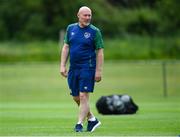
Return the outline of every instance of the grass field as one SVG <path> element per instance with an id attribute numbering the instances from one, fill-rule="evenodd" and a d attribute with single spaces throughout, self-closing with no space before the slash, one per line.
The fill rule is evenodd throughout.
<path id="1" fill-rule="evenodd" d="M 101 120 L 102 124 L 95 132 L 91 133 L 86 132 L 80 133 L 75 133 L 73 130 L 74 124 L 76 123 L 78 110 L 77 107 L 72 100 L 67 86 L 66 79 L 61 77 L 59 73 L 58 63 L 26 63 L 4 64 L 0 64 L 0 136 L 150 136 L 154 135 L 159 136 L 176 136 L 180 135 L 180 78 L 180 63 L 171 63 L 167 64 L 168 97 L 163 97 L 162 74 L 162 65 L 158 62 L 141 62 L 137 63 L 115 62 L 106 62 L 104 66 L 103 81 L 100 83 L 96 84 L 95 92 L 91 96 L 91 107 L 96 116 Z M 103 95 L 110 95 L 113 94 L 127 94 L 133 97 L 134 101 L 140 108 L 136 115 L 127 115 L 105 116 L 98 114 L 95 105 L 97 99 Z M 86 122 L 83 126 L 86 127 Z"/>
<path id="2" fill-rule="evenodd" d="M 180 41 L 179 37 L 156 37 L 140 36 L 132 35 L 128 35 L 123 37 L 119 37 L 112 39 L 104 38 L 105 51 L 105 60 L 135 60 L 154 59 L 158 60 L 159 59 L 171 59 L 177 60 L 175 59 L 180 59 Z M 3 41 L 5 42 L 0 41 L 0 62 L 16 62 L 21 61 L 25 62 L 42 61 L 58 61 L 59 57 L 59 53 L 61 50 L 63 45 L 62 42 L 46 40 L 47 41 L 28 41 L 24 42 L 12 41 Z"/>

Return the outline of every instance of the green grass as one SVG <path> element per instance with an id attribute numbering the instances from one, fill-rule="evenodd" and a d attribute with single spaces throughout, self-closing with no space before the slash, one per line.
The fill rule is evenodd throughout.
<path id="1" fill-rule="evenodd" d="M 0 45 L 0 62 L 11 62 L 28 61 L 45 61 L 50 60 L 48 61 L 57 60 L 58 58 L 60 49 L 61 49 L 58 44 L 58 42 L 52 41 L 43 41 L 19 42 L 15 42 L 9 41 L 7 42 L 1 42 Z"/>
<path id="2" fill-rule="evenodd" d="M 136 36 L 130 35 L 129 36 L 111 39 L 104 39 L 105 53 L 105 59 L 108 60 L 116 60 L 123 59 L 127 60 L 152 59 L 172 59 L 177 60 L 175 59 L 180 59 L 180 41 L 179 37 L 166 37 L 168 38 L 160 37 Z M 25 42 L 10 41 L 6 42 L 0 42 L 0 62 L 12 62 L 25 61 L 23 62 L 29 61 L 33 62 L 34 61 L 56 61 L 59 59 L 59 55 L 62 48 L 62 43 L 60 44 L 56 41 L 33 41 Z"/>
<path id="3" fill-rule="evenodd" d="M 91 107 L 96 116 L 101 120 L 102 124 L 94 133 L 89 133 L 85 132 L 81 133 L 76 133 L 72 130 L 77 119 L 78 109 L 72 100 L 67 86 L 66 79 L 61 77 L 59 73 L 58 63 L 27 63 L 5 64 L 0 64 L 0 136 L 34 136 L 32 135 L 51 136 L 141 136 L 155 135 L 166 136 L 176 136 L 180 134 L 180 99 L 179 101 L 180 93 L 180 63 L 171 63 L 167 64 L 168 96 L 169 97 L 163 98 L 162 77 L 162 65 L 158 62 L 142 62 L 137 63 L 115 62 L 106 62 L 104 66 L 103 81 L 96 84 L 95 92 L 91 96 Z M 127 115 L 105 116 L 98 114 L 95 105 L 97 99 L 103 95 L 110 95 L 113 94 L 126 94 L 131 95 L 139 107 L 139 111 L 134 115 Z M 86 122 L 84 126 L 86 128 Z"/>

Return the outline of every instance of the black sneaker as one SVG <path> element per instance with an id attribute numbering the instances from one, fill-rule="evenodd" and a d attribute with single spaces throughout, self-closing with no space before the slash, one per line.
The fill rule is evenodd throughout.
<path id="1" fill-rule="evenodd" d="M 83 126 L 80 124 L 76 124 L 75 129 L 73 129 L 77 132 L 82 132 L 83 130 Z"/>
<path id="2" fill-rule="evenodd" d="M 102 123 L 96 119 L 95 121 L 88 121 L 87 130 L 87 131 L 92 132 Z"/>

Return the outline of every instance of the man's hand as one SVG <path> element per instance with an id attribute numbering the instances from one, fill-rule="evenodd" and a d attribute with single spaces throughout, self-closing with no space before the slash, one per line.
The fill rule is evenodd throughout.
<path id="1" fill-rule="evenodd" d="M 101 72 L 96 70 L 95 76 L 95 80 L 96 82 L 100 82 L 101 80 Z"/>
<path id="2" fill-rule="evenodd" d="M 60 68 L 60 72 L 63 77 L 67 77 L 67 71 L 66 67 L 62 66 Z"/>

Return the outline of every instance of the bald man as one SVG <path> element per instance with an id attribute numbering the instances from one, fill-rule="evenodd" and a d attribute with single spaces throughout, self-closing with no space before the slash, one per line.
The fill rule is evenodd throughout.
<path id="1" fill-rule="evenodd" d="M 83 5 L 79 10 L 77 14 L 78 22 L 73 24 L 68 25 L 65 36 L 61 55 L 60 72 L 62 76 L 67 77 L 70 90 L 70 94 L 72 95 L 73 99 L 77 104 L 79 108 L 79 112 L 78 119 L 77 123 L 74 128 L 76 132 L 83 132 L 83 124 L 86 118 L 88 122 L 87 127 L 87 131 L 92 132 L 98 127 L 101 123 L 93 114 L 90 110 L 89 101 L 89 93 L 92 93 L 94 90 L 94 86 L 95 82 L 101 81 L 102 75 L 102 67 L 104 59 L 103 48 L 103 41 L 101 33 L 99 29 L 91 24 L 91 20 L 92 14 L 91 9 Z M 68 59 L 68 54 L 70 58 L 70 65 L 68 72 L 66 68 L 66 64 Z"/>

